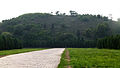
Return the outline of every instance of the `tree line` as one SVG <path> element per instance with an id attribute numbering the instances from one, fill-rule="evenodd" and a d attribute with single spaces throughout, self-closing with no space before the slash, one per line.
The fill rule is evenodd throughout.
<path id="1" fill-rule="evenodd" d="M 19 39 L 18 41 L 18 39 L 13 37 L 12 34 L 11 34 L 8 32 L 3 32 L 0 36 L 0 50 L 5 50 L 14 49 L 18 49 L 22 48 L 22 44 L 21 43 Z"/>
<path id="2" fill-rule="evenodd" d="M 97 48 L 103 49 L 101 48 L 114 49 L 120 49 L 120 35 L 114 35 L 100 39 L 97 40 Z"/>
<path id="3" fill-rule="evenodd" d="M 4 39 L 4 45 L 3 42 L 0 43 L 1 49 L 8 49 L 25 48 L 50 48 L 59 47 L 82 48 L 95 48 L 97 44 L 96 43 L 98 38 L 103 38 L 107 36 L 109 36 L 115 33 L 116 32 L 114 32 L 116 28 L 113 29 L 110 25 L 115 25 L 113 21 L 108 19 L 109 18 L 98 15 L 94 15 L 86 14 L 81 15 L 74 11 L 70 11 L 70 13 L 71 15 L 60 14 L 58 10 L 56 13 L 56 15 L 54 15 L 47 13 L 31 13 L 22 15 L 18 17 L 7 20 L 3 20 L 1 24 L 0 22 L 0 31 L 1 35 L 0 36 L 2 42 Z M 5 38 L 3 37 L 4 35 L 3 31 L 4 33 L 5 31 Z M 6 34 L 8 35 L 10 36 L 6 36 Z M 119 30 L 115 31 L 118 32 L 118 31 Z"/>

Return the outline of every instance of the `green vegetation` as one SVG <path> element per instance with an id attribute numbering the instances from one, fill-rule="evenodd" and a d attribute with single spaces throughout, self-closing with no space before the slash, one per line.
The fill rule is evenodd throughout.
<path id="1" fill-rule="evenodd" d="M 67 68 L 68 62 L 66 56 L 66 48 L 61 57 L 60 65 L 59 63 L 58 68 Z"/>
<path id="2" fill-rule="evenodd" d="M 21 53 L 33 51 L 42 50 L 46 48 L 26 48 L 24 49 L 19 49 L 7 50 L 0 51 L 0 56 L 3 56 L 8 55 Z"/>
<path id="3" fill-rule="evenodd" d="M 63 13 L 63 14 L 58 11 L 57 10 L 56 15 L 53 15 L 49 13 L 30 13 L 19 16 L 18 17 L 7 20 L 3 20 L 1 24 L 0 25 L 0 33 L 7 32 L 11 33 L 14 37 L 20 40 L 21 40 L 23 49 L 24 48 L 43 48 L 60 47 L 82 47 L 86 48 L 91 47 L 96 47 L 95 43 L 94 41 L 98 38 L 104 38 L 102 37 L 113 35 L 111 34 L 115 33 L 119 31 L 117 30 L 111 26 L 109 25 L 112 25 L 117 22 L 111 20 L 106 17 L 99 15 L 95 15 L 85 14 L 81 15 L 79 14 L 75 11 L 70 11 L 70 15 L 65 15 L 65 13 Z M 116 31 L 116 32 L 114 31 L 115 29 Z M 9 45 L 8 45 L 8 46 L 12 47 Z"/>
<path id="4" fill-rule="evenodd" d="M 5 51 L 0 51 L 0 55 L 5 55 L 14 54 L 18 53 L 31 51 L 36 50 L 40 50 L 38 49 L 19 49 L 22 48 L 52 48 L 56 47 L 71 48 L 84 48 L 82 49 L 67 49 L 69 50 L 71 59 L 70 64 L 72 67 L 73 68 L 107 68 L 119 68 L 120 66 L 120 58 L 119 60 L 120 55 L 120 51 L 118 50 L 107 50 L 110 49 L 120 49 L 120 20 L 116 21 L 114 21 L 110 19 L 107 17 L 99 15 L 83 14 L 84 15 L 79 14 L 75 11 L 70 10 L 70 15 L 66 15 L 65 13 L 60 13 L 60 11 L 57 11 L 55 16 L 49 13 L 32 13 L 24 14 L 15 18 L 4 20 L 0 23 L 0 50 L 7 50 Z M 59 68 L 63 68 L 65 66 L 69 65 L 69 63 L 67 63 L 65 56 L 65 52 L 64 52 L 61 59 L 61 64 L 60 62 Z M 18 49 L 16 50 L 8 50 L 10 49 Z M 102 48 L 100 49 L 94 49 L 96 48 Z M 105 48 L 107 49 L 102 49 Z"/>
<path id="5" fill-rule="evenodd" d="M 120 35 L 113 35 L 115 36 L 111 36 L 100 39 L 97 40 L 97 45 L 96 43 L 97 47 L 97 48 L 101 48 L 102 50 L 102 48 L 113 49 L 120 49 Z"/>
<path id="6" fill-rule="evenodd" d="M 60 13 L 60 11 L 57 11 L 55 16 L 49 13 L 32 13 L 24 14 L 15 18 L 4 20 L 0 23 L 0 35 L 1 33 L 0 40 L 0 50 L 12 49 L 25 48 L 51 48 L 58 47 L 79 48 L 94 48 L 98 47 L 97 44 L 96 44 L 98 40 L 96 39 L 100 39 L 108 36 L 120 34 L 120 29 L 119 31 L 120 25 L 120 21 L 114 21 L 110 19 L 107 17 L 99 15 L 83 14 L 84 15 L 79 14 L 75 11 L 70 10 L 70 15 L 66 15 L 65 13 Z M 118 47 L 120 47 L 119 43 L 118 45 L 117 43 Z M 99 46 L 104 46 L 100 44 Z M 108 45 L 107 49 L 109 47 Z M 4 40 L 4 44 L 3 42 Z M 113 49 L 115 49 L 114 47 Z M 1 37 L 2 36 L 4 37 Z"/>
<path id="7" fill-rule="evenodd" d="M 103 49 L 89 48 L 69 48 L 68 51 L 69 49 L 70 57 L 70 66 L 72 66 L 72 68 L 120 68 L 120 61 L 119 63 L 120 60 L 119 56 L 120 58 L 120 50 L 115 50 Z M 62 57 L 61 62 L 58 68 L 65 68 L 66 64 L 65 65 L 66 62 L 66 58 L 65 60 L 63 55 Z M 65 53 L 62 54 L 65 55 Z"/>
<path id="8" fill-rule="evenodd" d="M 13 35 L 11 33 L 7 32 L 3 32 L 0 36 L 0 50 L 5 50 L 14 49 L 18 49 L 22 48 L 22 44 L 21 44 L 20 40 L 16 39 L 18 38 L 13 37 Z"/>

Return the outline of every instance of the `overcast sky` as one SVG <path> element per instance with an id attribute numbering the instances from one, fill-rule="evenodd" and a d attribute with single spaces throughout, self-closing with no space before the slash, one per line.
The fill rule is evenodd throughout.
<path id="1" fill-rule="evenodd" d="M 120 18 L 120 1 L 118 0 L 0 0 L 0 21 L 7 19 L 9 19 L 13 17 L 16 17 L 23 14 L 28 13 L 43 12 L 48 12 L 46 13 L 54 12 L 55 14 L 55 11 L 61 11 L 62 14 L 62 12 L 69 13 L 69 10 L 73 10 L 79 13 L 80 14 L 100 14 L 104 16 L 109 16 L 109 14 L 112 14 L 113 19 L 116 20 L 118 19 L 116 18 Z"/>

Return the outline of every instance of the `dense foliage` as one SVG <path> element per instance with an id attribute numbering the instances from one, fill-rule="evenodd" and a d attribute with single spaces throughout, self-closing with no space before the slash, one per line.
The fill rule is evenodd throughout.
<path id="1" fill-rule="evenodd" d="M 57 11 L 55 16 L 49 13 L 31 13 L 22 15 L 18 17 L 7 20 L 3 20 L 1 24 L 0 25 L 0 33 L 5 32 L 9 32 L 16 38 L 22 40 L 23 46 L 25 48 L 35 48 L 40 47 L 44 48 L 49 47 L 84 47 L 82 48 L 89 47 L 96 47 L 96 41 L 94 41 L 98 38 L 102 38 L 106 36 L 109 36 L 113 34 L 119 33 L 119 30 L 115 30 L 118 28 L 110 26 L 112 25 L 114 26 L 118 24 L 113 24 L 117 22 L 111 20 L 106 17 L 104 17 L 100 15 L 95 15 L 85 14 L 81 15 L 74 11 L 70 11 L 70 14 L 72 15 L 65 15 L 65 13 L 62 14 Z M 11 47 L 13 46 L 8 45 L 8 46 L 8 50 L 10 46 Z"/>
<path id="2" fill-rule="evenodd" d="M 15 38 L 8 32 L 3 32 L 0 36 L 0 50 L 4 50 L 15 49 L 22 48 L 22 44 L 21 44 L 20 40 L 19 40 Z"/>
<path id="3" fill-rule="evenodd" d="M 98 48 L 102 48 L 115 49 L 120 49 L 120 35 L 116 35 L 114 36 L 106 37 L 98 40 L 97 42 L 97 46 Z"/>

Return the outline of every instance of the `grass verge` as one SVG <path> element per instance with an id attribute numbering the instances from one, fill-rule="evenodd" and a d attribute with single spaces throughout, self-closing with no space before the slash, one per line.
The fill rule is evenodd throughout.
<path id="1" fill-rule="evenodd" d="M 61 57 L 61 60 L 59 66 L 58 64 L 58 68 L 67 68 L 68 64 L 68 62 L 66 56 L 66 49 L 65 49 Z"/>
<path id="2" fill-rule="evenodd" d="M 19 49 L 7 50 L 0 51 L 0 57 L 2 57 L 8 55 L 21 53 L 33 51 L 42 50 L 46 48 L 26 48 L 24 49 Z"/>
<path id="3" fill-rule="evenodd" d="M 69 48 L 68 51 L 69 49 L 70 57 L 70 66 L 72 66 L 72 68 L 120 68 L 120 50 L 116 50 L 104 49 L 88 48 Z"/>

